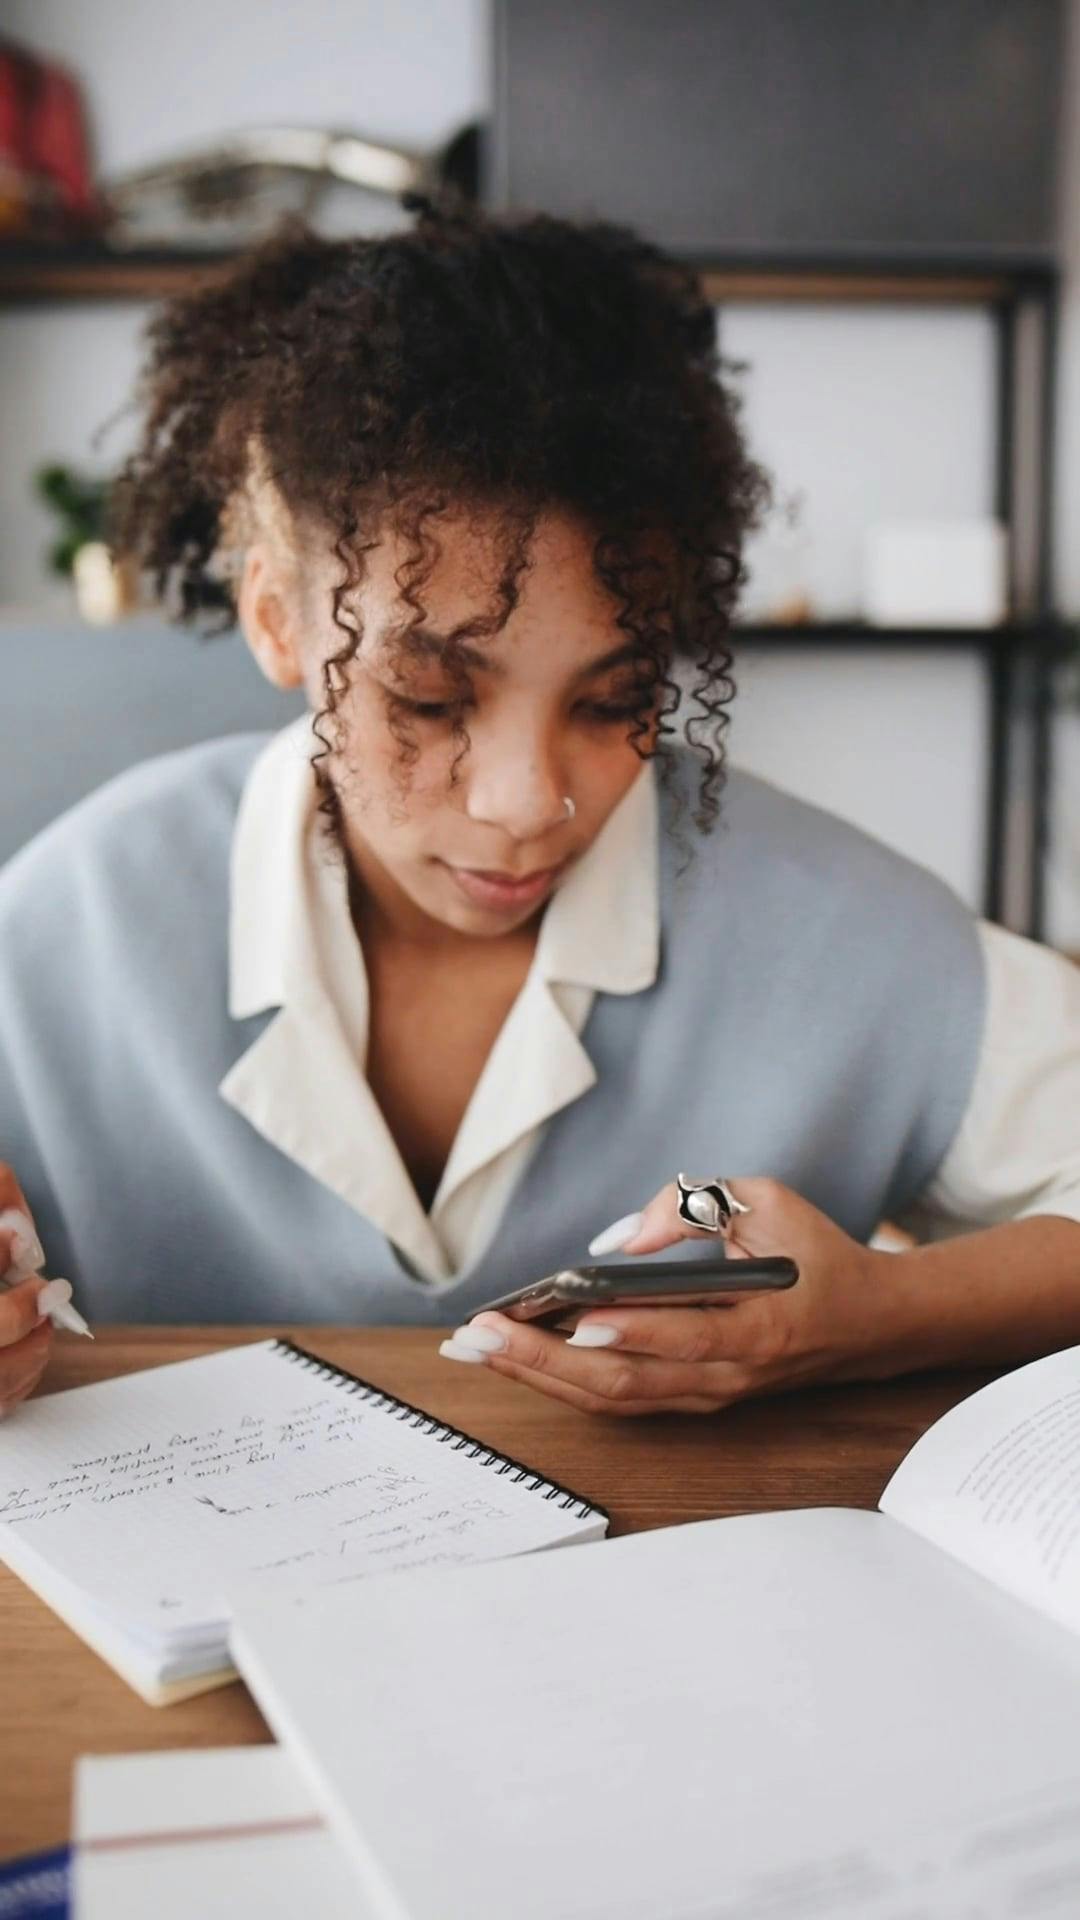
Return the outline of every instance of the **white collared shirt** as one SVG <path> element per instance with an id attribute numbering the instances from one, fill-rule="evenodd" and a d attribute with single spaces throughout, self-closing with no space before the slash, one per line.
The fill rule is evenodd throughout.
<path id="1" fill-rule="evenodd" d="M 276 1007 L 281 1010 L 220 1084 L 222 1096 L 270 1141 L 385 1232 L 422 1281 L 442 1283 L 481 1257 L 547 1120 L 595 1085 L 596 1071 L 580 1039 L 596 993 L 640 993 L 656 980 L 661 945 L 656 800 L 653 770 L 647 765 L 544 912 L 532 965 L 473 1091 L 429 1214 L 425 1211 L 365 1075 L 370 997 L 363 953 L 350 916 L 344 861 L 328 848 L 311 765 L 311 723 L 307 716 L 275 737 L 259 756 L 246 783 L 234 837 L 230 921 L 230 1013 L 238 1020 Z M 1080 1220 L 1080 972 L 1059 956 L 989 924 L 979 924 L 988 987 L 985 1032 L 965 1118 L 949 1151 L 909 1217 L 913 1227 L 929 1235 L 1046 1212 Z"/>

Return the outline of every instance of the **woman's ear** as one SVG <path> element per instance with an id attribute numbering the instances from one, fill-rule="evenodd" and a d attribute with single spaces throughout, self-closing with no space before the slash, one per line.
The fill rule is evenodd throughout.
<path id="1" fill-rule="evenodd" d="M 279 564 L 275 564 L 265 545 L 255 542 L 246 551 L 237 601 L 239 623 L 247 643 L 265 677 L 279 688 L 292 689 L 302 685 L 304 677 L 293 611 L 293 602 Z"/>

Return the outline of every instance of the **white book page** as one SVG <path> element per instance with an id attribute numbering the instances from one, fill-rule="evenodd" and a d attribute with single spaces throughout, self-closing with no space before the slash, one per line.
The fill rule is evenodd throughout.
<path id="1" fill-rule="evenodd" d="M 466 1570 L 436 1586 L 426 1573 L 315 1598 L 304 1608 L 244 1613 L 233 1628 L 233 1654 L 277 1734 L 304 1767 L 382 1916 L 442 1920 L 858 1920 L 1032 1914 L 1021 1896 L 1028 1877 L 1044 1876 L 1039 1920 L 1080 1913 L 1080 1642 L 877 1514 L 824 1510 L 726 1519 L 618 1539 L 602 1547 Z M 355 1659 L 356 1647 L 379 1647 L 379 1659 Z"/>
<path id="2" fill-rule="evenodd" d="M 489 1451 L 437 1436 L 439 1422 L 418 1423 L 276 1350 L 270 1341 L 31 1401 L 5 1426 L 0 1459 L 0 1553 L 33 1585 L 35 1561 L 87 1596 L 96 1611 L 122 1625 L 149 1653 L 226 1623 L 233 1593 L 285 1594 L 404 1567 L 462 1565 L 594 1534 L 603 1521 L 582 1502 L 552 1490 L 542 1475 L 498 1469 Z"/>
<path id="3" fill-rule="evenodd" d="M 1080 1347 L 1074 1347 L 1024 1366 L 994 1382 L 951 1410 L 916 1443 L 888 1484 L 879 1503 L 881 1510 L 1025 1601 L 1080 1633 Z"/>
<path id="4" fill-rule="evenodd" d="M 76 1763 L 74 1798 L 74 1920 L 147 1920 L 237 1920 L 237 1915 L 258 1914 L 261 1920 L 293 1920 L 309 1911 L 320 1920 L 370 1920 L 354 1873 L 289 1757 L 274 1746 L 86 1757 Z"/>

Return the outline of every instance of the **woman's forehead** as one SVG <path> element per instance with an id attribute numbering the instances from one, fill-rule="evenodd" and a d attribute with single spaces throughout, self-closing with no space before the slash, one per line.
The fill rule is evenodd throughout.
<path id="1" fill-rule="evenodd" d="M 430 658 L 452 645 L 464 664 L 472 651 L 487 657 L 541 632 L 549 643 L 553 630 L 568 630 L 588 647 L 598 634 L 610 635 L 619 607 L 595 571 L 592 535 L 568 518 L 549 516 L 538 520 L 517 567 L 511 571 L 515 602 L 508 610 L 504 590 L 511 555 L 496 528 L 463 517 L 427 530 L 420 572 L 413 544 L 402 534 L 390 533 L 368 554 L 366 574 L 358 598 L 371 644 L 395 645 L 407 640 Z"/>

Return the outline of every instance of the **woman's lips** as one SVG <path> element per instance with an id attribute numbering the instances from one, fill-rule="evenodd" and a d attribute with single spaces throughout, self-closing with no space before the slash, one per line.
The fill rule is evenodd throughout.
<path id="1" fill-rule="evenodd" d="M 472 904 L 497 909 L 515 908 L 535 904 L 551 889 L 562 870 L 565 863 L 537 870 L 519 879 L 495 872 L 448 865 L 448 870 L 458 887 Z"/>

